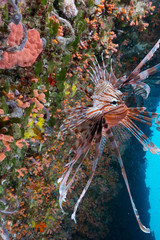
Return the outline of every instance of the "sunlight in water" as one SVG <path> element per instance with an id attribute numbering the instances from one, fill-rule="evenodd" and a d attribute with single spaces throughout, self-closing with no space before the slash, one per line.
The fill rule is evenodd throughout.
<path id="1" fill-rule="evenodd" d="M 149 189 L 149 195 L 150 211 L 149 209 L 150 217 L 150 227 L 151 231 L 154 235 L 155 236 L 155 240 L 160 240 L 160 155 L 154 155 L 148 151 L 147 153 L 146 151 L 146 180 L 145 178 L 146 185 Z M 156 144 L 160 149 L 160 132 L 157 131 L 155 127 L 151 127 L 152 133 L 151 137 L 150 137 L 153 143 Z M 156 110 L 157 113 L 160 113 L 160 102 Z"/>

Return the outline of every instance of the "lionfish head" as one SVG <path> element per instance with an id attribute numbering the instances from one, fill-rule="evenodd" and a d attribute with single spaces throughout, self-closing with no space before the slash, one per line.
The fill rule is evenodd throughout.
<path id="1" fill-rule="evenodd" d="M 89 113 L 93 115 L 94 111 L 96 112 L 99 111 L 99 114 L 103 115 L 106 121 L 110 127 L 116 125 L 127 115 L 128 109 L 126 105 L 122 99 L 123 95 L 121 91 L 115 88 L 112 83 L 108 80 L 106 78 L 105 82 L 104 80 L 99 81 L 97 85 L 95 86 L 95 90 L 93 96 L 92 95 L 93 105 L 92 110 L 91 112 L 89 108 L 88 114 Z"/>

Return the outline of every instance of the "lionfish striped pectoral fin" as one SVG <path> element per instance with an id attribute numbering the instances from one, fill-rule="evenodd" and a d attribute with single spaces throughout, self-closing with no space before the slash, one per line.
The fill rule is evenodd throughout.
<path id="1" fill-rule="evenodd" d="M 153 143 L 151 141 L 137 126 L 134 122 L 130 119 L 132 117 L 134 119 L 144 123 L 148 123 L 142 119 L 135 118 L 129 115 L 129 116 L 124 118 L 121 122 L 123 125 L 124 126 L 134 135 L 143 146 L 143 150 L 146 151 L 151 150 L 149 151 L 153 154 L 160 154 L 160 149 Z M 128 117 L 130 116 L 130 118 Z"/>
<path id="2" fill-rule="evenodd" d="M 63 210 L 62 203 L 65 201 L 69 187 L 68 186 L 67 181 L 70 175 L 74 165 L 75 165 L 78 160 L 82 154 L 83 154 L 84 150 L 81 145 L 77 150 L 77 152 L 74 157 L 71 161 L 71 164 L 69 165 L 69 169 L 64 172 L 64 173 L 58 181 L 58 182 L 62 182 L 60 183 L 59 192 L 59 201 L 60 207 L 63 213 L 65 214 L 65 211 Z"/>
<path id="3" fill-rule="evenodd" d="M 94 138 L 95 133 L 97 126 L 97 122 L 96 124 L 92 124 L 94 125 L 88 129 L 83 129 L 83 139 L 82 137 L 77 140 L 79 146 L 76 148 L 74 157 L 73 157 L 69 163 L 68 165 L 67 163 L 68 168 L 65 172 L 61 177 L 59 182 L 61 182 L 59 189 L 59 201 L 60 207 L 63 213 L 65 213 L 62 207 L 63 200 L 64 201 L 65 201 L 67 194 L 67 193 L 74 181 L 76 175 L 78 171 L 90 148 L 92 142 Z M 74 174 L 68 184 L 67 182 L 69 177 L 75 164 L 79 161 L 80 157 L 81 159 L 78 166 L 75 171 Z M 74 147 L 73 148 L 74 150 Z"/>
<path id="4" fill-rule="evenodd" d="M 143 82 L 142 81 L 146 80 L 149 76 L 154 74 L 158 72 L 160 72 L 160 64 L 159 64 L 155 65 L 155 66 L 148 69 L 140 73 L 134 78 L 129 82 L 133 88 L 136 95 L 140 95 L 141 96 L 145 99 L 147 99 L 150 92 L 150 88 L 149 85 Z"/>
<path id="5" fill-rule="evenodd" d="M 79 170 L 89 150 L 94 139 L 95 139 L 96 143 L 96 150 L 94 162 L 93 161 L 92 173 L 88 181 L 86 186 L 83 191 L 75 206 L 74 211 L 72 215 L 72 220 L 73 218 L 76 223 L 75 216 L 76 212 L 80 202 L 85 194 L 92 180 L 95 170 L 98 159 L 97 157 L 99 154 L 99 148 L 101 137 L 102 124 L 102 120 L 100 117 L 100 119 L 93 121 L 88 120 L 87 125 L 85 123 L 81 125 L 78 125 L 78 128 L 76 128 L 79 134 L 79 138 L 78 138 L 76 143 L 74 147 L 73 145 L 73 150 L 75 153 L 74 157 L 71 160 L 67 166 L 68 168 L 62 176 L 59 182 L 61 181 L 59 189 L 59 202 L 62 212 L 65 213 L 62 207 L 63 200 L 64 201 L 65 201 L 67 194 L 68 190 L 70 190 L 73 183 L 74 183 L 75 177 Z M 73 170 L 73 168 L 75 168 L 74 173 L 72 175 L 71 179 L 69 180 L 71 174 Z M 78 141 L 78 145 L 77 147 L 77 143 Z M 75 169 L 76 164 L 77 166 Z"/>
<path id="6" fill-rule="evenodd" d="M 143 59 L 138 65 L 127 78 L 125 82 L 127 82 L 134 78 L 140 71 L 140 70 L 143 66 L 144 65 L 151 59 L 153 55 L 157 50 L 160 46 L 160 39 L 159 39 L 152 49 L 150 51 Z"/>
<path id="7" fill-rule="evenodd" d="M 160 113 L 159 113 L 144 111 L 143 112 L 138 109 L 142 109 L 137 107 L 135 108 L 129 108 L 128 116 L 133 119 L 143 123 L 149 126 L 153 126 L 156 127 L 157 130 L 160 131 Z"/>
<path id="8" fill-rule="evenodd" d="M 73 213 L 71 217 L 75 222 L 76 224 L 76 218 L 75 218 L 78 207 L 81 201 L 89 187 L 92 181 L 96 168 L 99 158 L 100 154 L 101 139 L 102 135 L 102 126 L 101 122 L 100 122 L 96 132 L 95 139 L 95 154 L 93 162 L 91 174 L 88 180 L 86 185 L 83 190 L 80 196 L 75 205 Z"/>
<path id="9" fill-rule="evenodd" d="M 155 45 L 151 50 L 138 65 L 131 73 L 128 77 L 125 77 L 125 76 L 118 79 L 116 84 L 118 88 L 126 85 L 131 84 L 134 90 L 135 90 L 135 94 L 140 95 L 145 99 L 148 97 L 150 90 L 149 86 L 145 83 L 142 83 L 142 81 L 146 80 L 149 76 L 154 74 L 160 71 L 160 64 L 158 64 L 141 72 L 140 71 L 144 64 L 145 64 L 151 59 L 153 55 L 160 46 L 160 38 L 157 43 Z"/>
<path id="10" fill-rule="evenodd" d="M 124 179 L 130 199 L 133 210 L 138 223 L 141 230 L 146 233 L 150 233 L 150 229 L 145 227 L 141 222 L 138 212 L 132 197 L 128 181 L 127 177 L 123 163 L 118 147 L 118 146 L 115 140 L 112 132 L 110 128 L 103 128 L 103 136 L 105 133 L 105 135 L 109 140 L 118 159 L 121 169 L 122 175 Z"/>
<path id="11" fill-rule="evenodd" d="M 134 83 L 132 84 L 131 85 L 133 89 L 135 94 L 139 96 L 141 96 L 145 99 L 147 99 L 149 95 L 150 91 L 150 89 L 149 85 L 143 82 L 139 82 L 135 84 Z"/>
<path id="12" fill-rule="evenodd" d="M 160 71 L 160 63 L 156 65 L 141 72 L 134 77 L 133 80 L 130 81 L 131 84 L 132 82 L 135 83 L 139 81 L 146 80 L 149 76 L 154 74 Z"/>

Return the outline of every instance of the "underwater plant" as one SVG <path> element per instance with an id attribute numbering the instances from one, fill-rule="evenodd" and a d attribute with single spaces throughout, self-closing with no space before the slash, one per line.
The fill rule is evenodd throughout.
<path id="1" fill-rule="evenodd" d="M 149 150 L 154 154 L 160 154 L 160 149 L 153 144 L 150 140 L 138 127 L 132 120 L 136 120 L 144 124 L 156 126 L 159 131 L 160 119 L 160 114 L 145 111 L 146 107 L 128 107 L 127 105 L 126 98 L 131 92 L 137 95 L 142 96 L 145 100 L 148 96 L 150 91 L 149 85 L 144 82 L 149 76 L 159 71 L 160 71 L 160 64 L 157 65 L 141 72 L 140 71 L 143 65 L 150 60 L 155 52 L 160 46 L 160 40 L 159 40 L 151 50 L 131 73 L 128 77 L 124 76 L 119 78 L 116 78 L 111 65 L 110 74 L 108 73 L 102 54 L 102 67 L 100 66 L 95 56 L 92 60 L 93 66 L 91 66 L 89 72 L 91 81 L 93 82 L 95 86 L 93 96 L 88 91 L 87 95 L 90 99 L 91 103 L 89 106 L 80 106 L 66 110 L 69 116 L 61 127 L 60 134 L 66 133 L 68 131 L 75 132 L 77 139 L 72 149 L 74 155 L 70 162 L 66 165 L 67 169 L 59 180 L 60 184 L 59 191 L 60 194 L 59 199 L 60 206 L 64 214 L 62 206 L 63 201 L 65 201 L 67 193 L 71 188 L 71 187 L 74 182 L 76 175 L 93 143 L 95 143 L 95 154 L 90 177 L 79 198 L 74 207 L 74 211 L 71 217 L 76 223 L 75 216 L 80 203 L 91 183 L 95 172 L 99 157 L 102 155 L 106 139 L 108 139 L 120 164 L 121 170 L 128 192 L 134 213 L 141 230 L 146 233 L 150 233 L 150 229 L 145 227 L 141 222 L 138 212 L 132 197 L 124 166 L 114 134 L 117 130 L 121 138 L 124 139 L 128 131 L 132 133 L 138 140 L 142 144 L 145 151 Z M 79 164 L 76 168 L 70 181 L 68 180 L 75 164 Z"/>

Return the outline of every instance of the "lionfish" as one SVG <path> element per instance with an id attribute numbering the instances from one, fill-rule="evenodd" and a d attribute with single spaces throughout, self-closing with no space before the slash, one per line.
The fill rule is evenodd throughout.
<path id="1" fill-rule="evenodd" d="M 102 67 L 96 58 L 94 60 L 92 66 L 90 66 L 89 75 L 95 86 L 93 95 L 91 96 L 92 106 L 81 106 L 74 108 L 68 109 L 69 116 L 61 127 L 60 133 L 64 133 L 72 129 L 77 135 L 78 144 L 73 147 L 74 155 L 70 162 L 66 165 L 67 169 L 59 180 L 60 184 L 59 191 L 60 194 L 59 199 L 60 206 L 63 212 L 62 203 L 65 201 L 68 190 L 70 190 L 76 175 L 80 168 L 94 140 L 95 146 L 95 154 L 90 177 L 79 198 L 74 207 L 74 210 L 71 218 L 76 222 L 75 216 L 79 205 L 86 192 L 90 185 L 94 175 L 99 157 L 102 155 L 105 143 L 104 139 L 108 139 L 120 164 L 121 170 L 135 216 L 141 230 L 146 233 L 150 233 L 150 229 L 145 227 L 141 222 L 138 212 L 132 197 L 123 162 L 119 151 L 118 144 L 114 135 L 114 129 L 119 126 L 119 135 L 122 127 L 126 129 L 135 136 L 142 145 L 145 151 L 149 150 L 154 154 L 160 154 L 160 149 L 154 145 L 151 141 L 138 127 L 133 120 L 136 120 L 149 126 L 154 125 L 159 131 L 160 121 L 160 114 L 145 111 L 146 107 L 128 107 L 124 100 L 126 95 L 125 91 L 121 91 L 127 87 L 131 89 L 134 94 L 141 96 L 145 99 L 149 96 L 150 89 L 149 85 L 144 82 L 150 75 L 154 74 L 160 70 L 160 63 L 148 69 L 141 72 L 140 71 L 143 65 L 150 60 L 155 52 L 160 46 L 160 38 L 155 45 L 128 77 L 126 76 L 116 78 L 111 65 L 110 74 L 107 70 L 102 54 Z M 75 164 L 78 164 L 70 180 L 68 180 Z"/>

